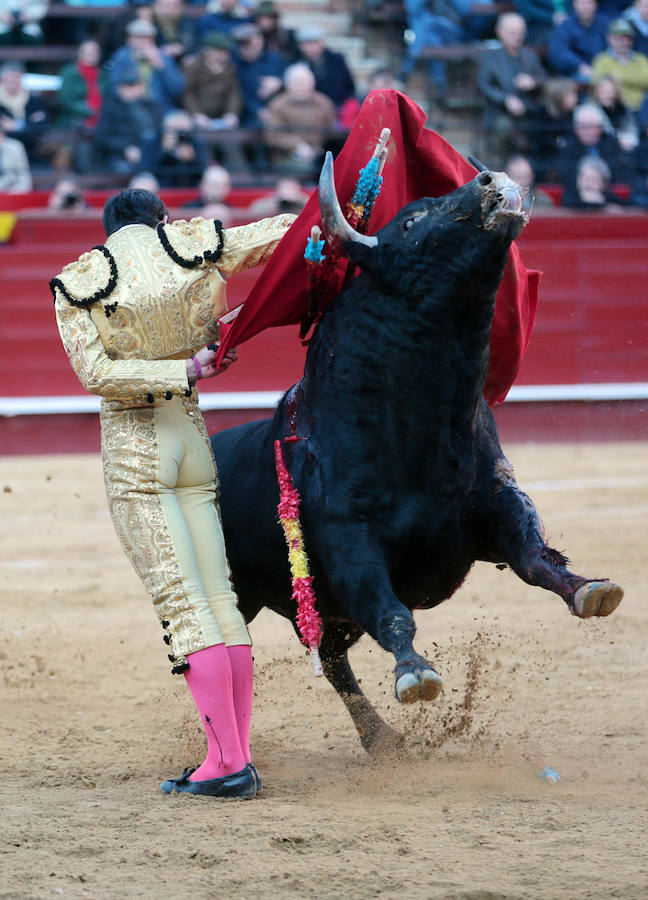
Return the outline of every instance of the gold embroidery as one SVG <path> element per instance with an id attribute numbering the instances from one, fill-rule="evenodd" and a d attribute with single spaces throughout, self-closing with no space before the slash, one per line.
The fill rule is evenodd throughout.
<path id="1" fill-rule="evenodd" d="M 99 302 L 90 306 L 90 315 L 109 360 L 166 360 L 218 340 L 218 319 L 226 310 L 225 285 L 221 272 L 227 277 L 239 271 L 266 262 L 295 217 L 291 215 L 281 215 L 252 224 L 226 230 L 223 256 L 215 263 L 205 262 L 190 271 L 175 263 L 162 248 L 155 230 L 143 225 L 133 225 L 119 230 L 107 239 L 106 245 L 115 258 L 119 274 L 117 284 L 110 297 L 118 309 L 108 318 Z M 182 256 L 200 255 L 214 246 L 216 235 L 212 220 L 196 218 L 166 226 L 173 245 Z M 106 278 L 107 262 L 101 251 L 91 251 L 63 269 L 62 276 L 67 289 L 89 297 Z M 72 316 L 59 302 L 56 307 L 59 318 L 64 314 L 66 327 L 71 327 Z M 88 375 L 99 362 L 96 354 L 92 357 L 88 340 Z M 104 393 L 98 384 L 91 387 L 84 383 L 88 390 Z M 180 387 L 176 384 L 161 389 L 178 392 Z M 163 381 L 163 367 L 155 380 Z M 138 371 L 135 376 L 138 381 L 143 375 Z M 148 391 L 157 394 L 158 387 Z M 80 322 L 84 311 L 79 310 Z"/>
<path id="2" fill-rule="evenodd" d="M 111 274 L 109 262 L 100 250 L 92 250 L 81 254 L 79 259 L 65 266 L 58 277 L 62 282 L 66 290 L 74 299 L 81 300 L 90 297 L 97 292 L 106 289 L 110 280 Z"/>
<path id="3" fill-rule="evenodd" d="M 125 552 L 152 599 L 159 621 L 169 621 L 167 632 L 171 638 L 170 651 L 175 658 L 173 666 L 182 665 L 187 654 L 203 649 L 208 645 L 201 623 L 189 600 L 160 498 L 157 476 L 159 453 L 153 406 L 128 408 L 121 404 L 103 402 L 101 411 L 102 455 L 107 496 L 114 527 Z"/>
<path id="4" fill-rule="evenodd" d="M 192 271 L 181 268 L 164 251 L 154 230 L 142 225 L 129 226 L 108 237 L 106 244 L 117 262 L 119 278 L 110 300 L 119 304 L 109 319 L 97 302 L 88 309 L 74 307 L 56 290 L 55 310 L 61 338 L 75 372 L 86 389 L 101 395 L 102 453 L 108 501 L 115 528 L 126 553 L 151 596 L 160 620 L 167 622 L 175 666 L 183 664 L 186 655 L 208 646 L 209 623 L 202 626 L 198 611 L 192 608 L 163 506 L 161 487 L 158 481 L 159 449 L 155 420 L 156 405 L 167 392 L 182 396 L 182 409 L 207 446 L 209 439 L 194 391 L 190 397 L 183 397 L 187 384 L 185 360 L 167 358 L 207 344 L 218 338 L 218 318 L 226 309 L 223 271 L 227 276 L 266 261 L 295 217 L 280 216 L 227 232 L 223 255 L 217 263 L 205 262 Z M 212 221 L 199 219 L 171 226 L 175 248 L 185 257 L 213 248 L 215 232 Z M 86 254 L 62 271 L 71 292 L 79 290 L 81 274 L 85 272 L 84 296 L 92 295 L 90 280 L 100 277 L 93 254 Z M 237 644 L 250 640 L 240 614 L 233 627 Z M 216 487 L 218 483 L 215 464 L 210 454 Z M 153 395 L 154 403 L 150 405 L 146 395 Z M 96 250 L 103 267 L 105 258 Z"/>
<path id="5" fill-rule="evenodd" d="M 107 398 L 124 400 L 135 399 L 145 400 L 147 395 L 164 396 L 168 391 L 181 395 L 188 387 L 185 362 L 181 360 L 149 360 L 136 358 L 119 359 L 107 353 L 94 323 L 91 312 L 71 306 L 62 296 L 57 288 L 55 308 L 58 328 L 66 351 L 79 380 L 87 390 Z"/>
<path id="6" fill-rule="evenodd" d="M 255 223 L 232 228 L 226 230 L 223 254 L 219 263 L 219 267 L 224 276 L 228 278 L 240 271 L 265 263 L 269 258 L 296 217 L 291 214 L 283 214 L 278 216 L 267 218 Z"/>

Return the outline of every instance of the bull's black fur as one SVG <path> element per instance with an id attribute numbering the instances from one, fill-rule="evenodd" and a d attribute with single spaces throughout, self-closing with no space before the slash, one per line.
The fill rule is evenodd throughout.
<path id="1" fill-rule="evenodd" d="M 344 699 L 367 749 L 376 748 L 390 732 L 363 696 L 347 661 L 346 650 L 366 631 L 396 657 L 396 679 L 408 672 L 423 683 L 433 666 L 413 651 L 413 608 L 433 607 L 453 594 L 477 559 L 508 564 L 523 580 L 557 592 L 571 605 L 575 591 L 587 580 L 567 572 L 564 558 L 546 546 L 535 507 L 519 488 L 501 449 L 493 417 L 483 397 L 494 302 L 510 245 L 524 222 L 519 214 L 496 215 L 491 228 L 484 223 L 501 199 L 487 171 L 447 197 L 411 203 L 377 234 L 377 247 L 348 243 L 343 249 L 363 271 L 324 312 L 310 344 L 302 380 L 283 397 L 272 420 L 257 422 L 217 434 L 211 440 L 222 484 L 220 503 L 233 578 L 247 621 L 265 605 L 295 622 L 285 541 L 277 519 L 278 488 L 273 459 L 273 441 L 295 431 L 301 440 L 284 445 L 287 464 L 302 498 L 302 522 L 325 632 L 321 649 L 325 674 Z"/>

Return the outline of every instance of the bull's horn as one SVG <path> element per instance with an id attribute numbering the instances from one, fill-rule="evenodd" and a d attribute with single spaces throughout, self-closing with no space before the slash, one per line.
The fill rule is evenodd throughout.
<path id="1" fill-rule="evenodd" d="M 489 171 L 487 167 L 483 164 L 475 157 L 471 155 L 468 155 L 467 158 L 470 163 L 480 172 L 485 171 Z"/>
<path id="2" fill-rule="evenodd" d="M 364 235 L 355 230 L 344 217 L 337 197 L 334 179 L 333 162 L 333 156 L 328 150 L 323 164 L 319 181 L 319 200 L 321 221 L 324 234 L 329 245 L 335 250 L 340 243 L 359 243 L 369 247 L 375 247 L 378 242 L 376 237 Z"/>

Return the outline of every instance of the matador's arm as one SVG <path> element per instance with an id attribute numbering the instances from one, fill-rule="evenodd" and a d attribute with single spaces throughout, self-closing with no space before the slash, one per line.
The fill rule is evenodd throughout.
<path id="1" fill-rule="evenodd" d="M 224 232 L 224 240 L 222 252 L 214 264 L 224 279 L 228 279 L 239 272 L 266 263 L 277 246 L 296 218 L 294 214 L 282 214 L 277 216 L 266 218 L 250 224 L 228 228 Z M 166 232 L 173 243 L 180 234 L 185 239 L 190 239 L 197 252 L 201 252 L 203 248 L 213 246 L 215 238 L 214 233 L 214 220 L 195 218 L 188 222 L 176 222 L 166 227 Z"/>

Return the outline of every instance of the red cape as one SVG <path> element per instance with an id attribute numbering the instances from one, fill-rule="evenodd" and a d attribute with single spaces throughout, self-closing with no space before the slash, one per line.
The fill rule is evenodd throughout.
<path id="1" fill-rule="evenodd" d="M 374 233 L 390 221 L 403 206 L 415 199 L 443 196 L 471 180 L 477 172 L 455 149 L 436 133 L 425 128 L 425 114 L 411 99 L 394 90 L 372 91 L 363 103 L 356 121 L 334 165 L 337 192 L 343 209 L 355 190 L 359 169 L 367 164 L 383 128 L 391 128 L 387 159 L 383 172 L 383 185 L 371 216 L 370 232 Z M 308 304 L 308 279 L 304 251 L 312 226 L 320 223 L 318 196 L 315 190 L 302 212 L 284 237 L 254 286 L 240 313 L 221 333 L 220 358 L 231 347 L 239 345 L 267 328 L 300 322 Z M 514 242 L 497 296 L 491 337 L 489 370 L 484 393 L 489 403 L 502 402 L 514 381 L 532 331 L 537 303 L 539 273 L 525 269 Z"/>

